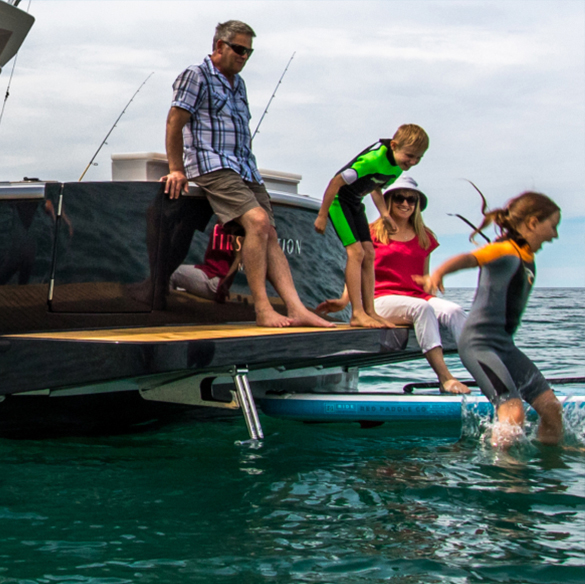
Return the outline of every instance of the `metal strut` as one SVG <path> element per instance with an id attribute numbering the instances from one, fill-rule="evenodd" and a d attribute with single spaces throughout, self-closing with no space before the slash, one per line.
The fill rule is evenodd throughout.
<path id="1" fill-rule="evenodd" d="M 198 406 L 234 409 L 241 408 L 250 436 L 254 440 L 263 439 L 264 437 L 247 375 L 249 370 L 245 367 L 232 366 L 221 371 L 201 373 L 167 381 L 162 380 L 154 383 L 151 387 L 147 385 L 139 390 L 141 396 L 146 400 L 184 404 Z M 231 377 L 236 389 L 229 389 L 231 398 L 227 400 L 214 396 L 212 388 L 213 381 L 219 378 L 224 378 L 228 384 Z"/>
<path id="2" fill-rule="evenodd" d="M 247 376 L 248 368 L 236 368 L 233 374 L 233 378 L 236 388 L 239 402 L 243 412 L 245 420 L 250 436 L 254 440 L 263 439 L 264 437 L 259 418 Z"/>

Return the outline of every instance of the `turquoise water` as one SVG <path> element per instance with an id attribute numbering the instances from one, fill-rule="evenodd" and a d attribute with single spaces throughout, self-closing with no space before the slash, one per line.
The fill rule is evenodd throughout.
<path id="1" fill-rule="evenodd" d="M 225 417 L 196 421 L 192 414 L 184 414 L 170 423 L 119 436 L 67 437 L 39 440 L 0 440 L 0 583 L 85 583 L 89 584 L 227 582 L 374 583 L 585 583 L 585 417 L 578 414 L 568 420 L 564 447 L 541 447 L 531 439 L 536 425 L 529 424 L 526 437 L 507 454 L 495 452 L 485 443 L 490 421 L 470 417 L 460 424 L 429 427 L 406 425 L 363 430 L 352 424 L 306 425 L 261 417 L 266 439 L 259 445 L 238 442 L 248 434 L 241 418 Z M 550 377 L 585 376 L 583 354 L 584 290 L 536 290 L 517 341 Z M 361 388 L 400 387 L 404 382 L 433 380 L 423 362 L 366 369 L 360 377 Z M 449 296 L 468 306 L 472 293 L 460 289 Z M 448 361 L 457 370 L 457 358 Z"/>

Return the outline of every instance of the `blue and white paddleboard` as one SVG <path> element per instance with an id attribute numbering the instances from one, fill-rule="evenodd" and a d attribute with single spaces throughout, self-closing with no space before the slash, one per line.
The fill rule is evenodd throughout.
<path id="1" fill-rule="evenodd" d="M 370 393 L 362 392 L 339 394 L 294 393 L 266 395 L 256 400 L 263 412 L 269 416 L 309 422 L 357 422 L 422 421 L 460 421 L 465 410 L 474 412 L 480 415 L 488 415 L 493 413 L 493 407 L 483 395 L 462 395 L 439 394 L 435 391 L 415 394 L 395 393 Z M 585 413 L 585 395 L 556 395 L 566 409 L 582 409 Z"/>

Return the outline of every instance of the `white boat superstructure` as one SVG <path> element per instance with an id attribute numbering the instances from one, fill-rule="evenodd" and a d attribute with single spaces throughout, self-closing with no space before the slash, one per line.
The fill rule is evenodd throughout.
<path id="1" fill-rule="evenodd" d="M 14 0 L 11 2 L 7 2 L 0 0 L 0 72 L 2 67 L 15 56 L 25 39 L 35 20 L 31 15 L 17 7 L 21 0 Z"/>

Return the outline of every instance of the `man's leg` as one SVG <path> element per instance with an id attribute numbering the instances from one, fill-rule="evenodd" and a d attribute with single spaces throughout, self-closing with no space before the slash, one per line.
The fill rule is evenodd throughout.
<path id="1" fill-rule="evenodd" d="M 240 223 L 246 231 L 242 251 L 242 256 L 248 282 L 254 301 L 258 325 L 270 327 L 297 326 L 306 326 L 333 327 L 334 325 L 306 309 L 301 302 L 296 291 L 288 263 L 278 243 L 269 195 L 263 185 L 244 181 L 236 172 L 229 170 L 220 170 L 198 177 L 194 181 L 204 189 L 214 210 L 223 224 L 233 221 Z M 288 311 L 288 318 L 275 311 L 268 299 L 266 288 L 267 276 L 285 303 Z"/>
<path id="2" fill-rule="evenodd" d="M 292 320 L 292 326 L 308 326 L 334 328 L 334 324 L 324 319 L 307 309 L 303 304 L 296 290 L 289 265 L 282 249 L 278 243 L 277 231 L 273 227 L 269 233 L 267 245 L 267 275 L 268 279 L 284 302 L 287 308 L 288 317 Z"/>
<path id="3" fill-rule="evenodd" d="M 243 243 L 242 256 L 247 279 L 254 301 L 256 316 L 256 322 L 259 326 L 274 327 L 283 327 L 292 325 L 292 319 L 279 314 L 274 309 L 270 303 L 266 289 L 266 280 L 269 270 L 269 263 L 268 259 L 269 251 L 269 240 L 273 238 L 272 234 L 274 230 L 265 211 L 259 206 L 246 212 L 239 220 L 246 232 Z M 278 293 L 282 295 L 275 281 Z M 270 244 L 271 254 L 273 255 L 272 246 Z M 274 265 L 270 269 L 274 272 Z M 280 281 L 277 275 L 276 280 Z M 270 263 L 274 264 L 274 259 Z"/>

